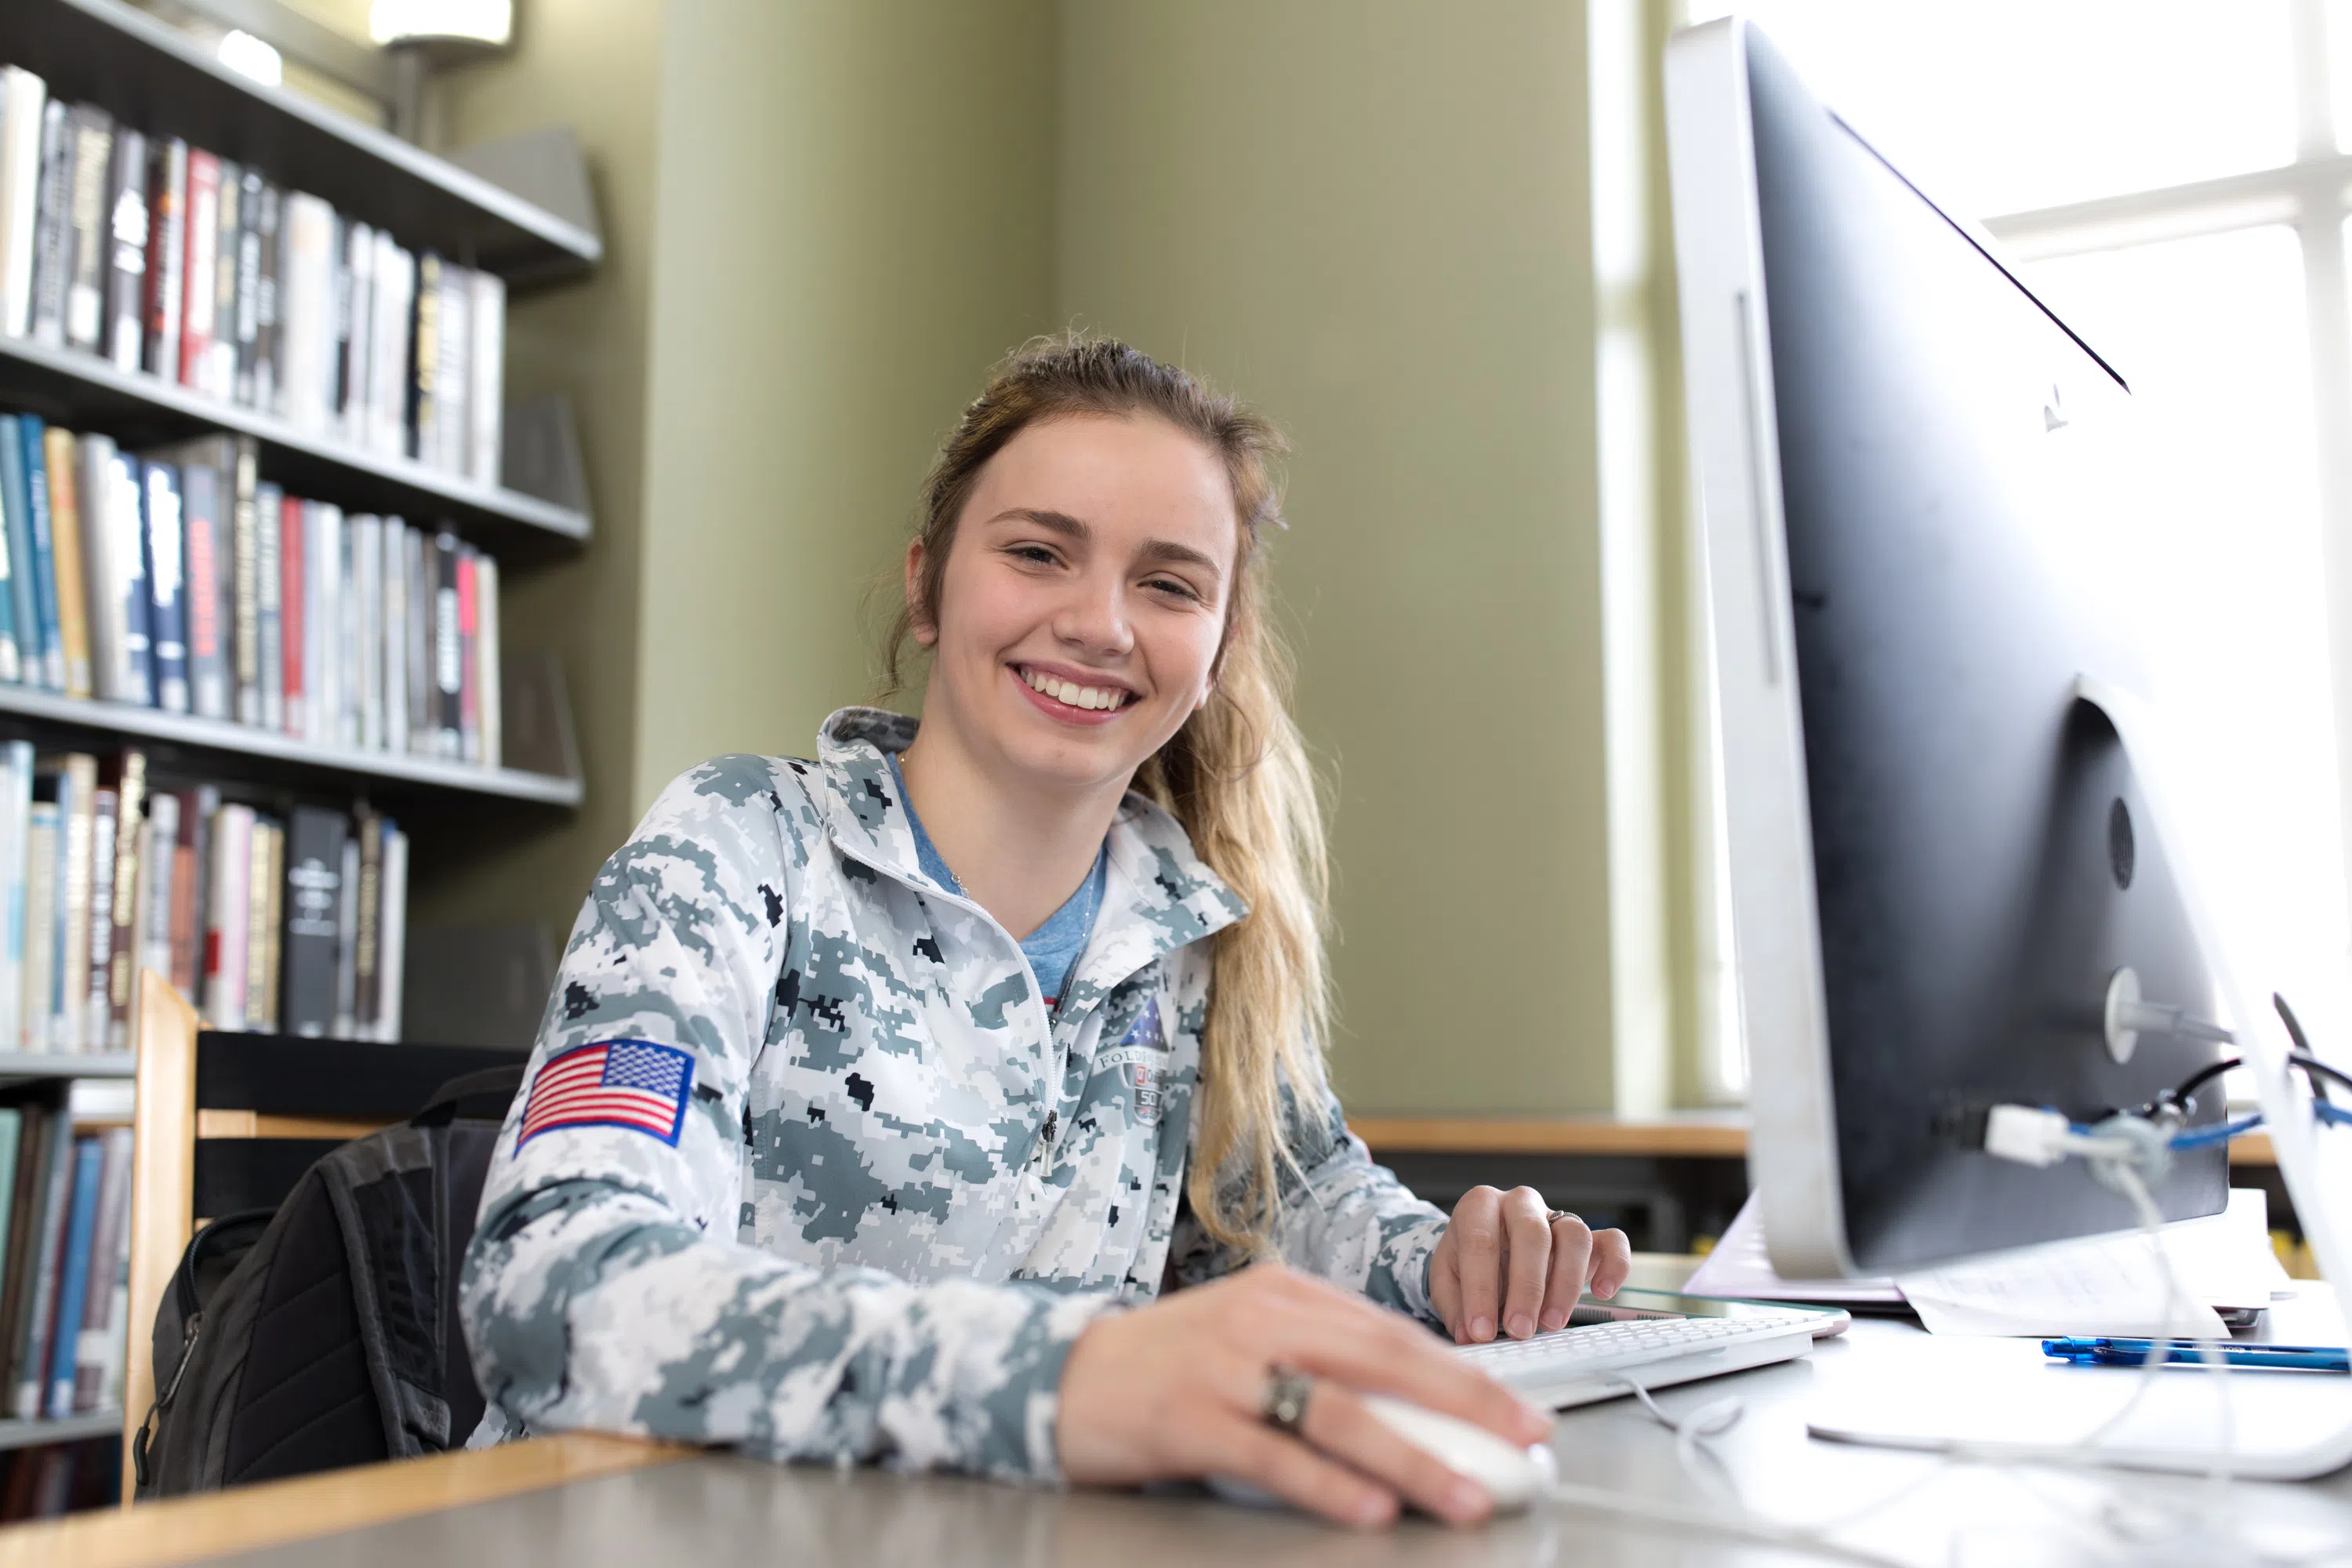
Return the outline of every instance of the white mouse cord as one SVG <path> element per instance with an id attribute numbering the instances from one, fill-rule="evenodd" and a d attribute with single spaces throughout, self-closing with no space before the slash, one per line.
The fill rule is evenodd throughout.
<path id="1" fill-rule="evenodd" d="M 1716 1400 L 1680 1418 L 1672 1415 L 1660 1406 L 1646 1386 L 1631 1377 L 1621 1374 L 1612 1381 L 1630 1391 L 1646 1412 L 1675 1435 L 1677 1464 L 1684 1473 L 1736 1508 L 1747 1508 L 1729 1466 L 1707 1442 L 1735 1426 L 1745 1414 L 1745 1403 L 1734 1395 Z"/>

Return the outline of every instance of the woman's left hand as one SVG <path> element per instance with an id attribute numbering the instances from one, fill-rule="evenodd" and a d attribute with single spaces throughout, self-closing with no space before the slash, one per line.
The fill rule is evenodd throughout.
<path id="1" fill-rule="evenodd" d="M 1575 1215 L 1552 1212 L 1536 1189 L 1521 1186 L 1507 1193 L 1480 1185 L 1462 1197 L 1431 1259 L 1429 1279 L 1432 1303 L 1457 1343 L 1486 1342 L 1501 1330 L 1516 1339 L 1565 1327 L 1574 1306 L 1586 1289 L 1602 1299 L 1612 1295 L 1631 1273 L 1631 1244 L 1622 1229 L 1593 1231 Z"/>

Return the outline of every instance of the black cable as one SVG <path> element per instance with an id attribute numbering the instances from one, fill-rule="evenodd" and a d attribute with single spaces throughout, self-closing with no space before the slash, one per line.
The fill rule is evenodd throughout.
<path id="1" fill-rule="evenodd" d="M 2273 993 L 2273 1005 L 2289 1034 L 2294 1048 L 2289 1060 L 2304 1067 L 2315 1097 L 2324 1102 L 2331 1100 L 2324 1078 L 2330 1075 L 2352 1088 L 2352 1081 L 2320 1061 L 2299 1021 L 2282 994 Z"/>

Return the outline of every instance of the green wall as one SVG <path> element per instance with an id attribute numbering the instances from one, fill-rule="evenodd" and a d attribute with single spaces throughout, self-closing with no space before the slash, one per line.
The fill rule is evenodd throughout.
<path id="1" fill-rule="evenodd" d="M 931 451 L 993 360 L 1050 322 L 1055 37 L 1051 0 L 896 0 L 885 5 L 702 0 L 671 5 L 665 44 L 646 508 L 653 524 L 643 570 L 638 685 L 645 693 L 630 795 L 640 807 L 677 771 L 722 750 L 807 754 L 826 712 L 869 696 L 872 676 L 865 589 L 897 563 Z"/>
<path id="2" fill-rule="evenodd" d="M 518 305 L 509 378 L 519 393 L 562 384 L 583 398 L 600 535 L 584 559 L 516 586 L 509 640 L 564 651 L 587 754 L 591 806 L 436 884 L 429 918 L 535 915 L 566 928 L 592 871 L 676 771 L 719 750 L 804 752 L 824 711 L 871 690 L 873 635 L 930 450 L 995 359 L 1026 335 L 1072 323 L 1115 332 L 1252 399 L 1295 440 L 1276 584 L 1301 659 L 1300 719 L 1334 785 L 1339 1084 L 1354 1111 L 1545 1113 L 1661 1106 L 1693 965 L 1677 776 L 1688 713 L 1660 695 L 1686 674 L 1677 549 L 1654 518 L 1675 502 L 1669 382 L 1609 381 L 1604 343 L 1643 353 L 1672 299 L 1647 287 L 1661 238 L 1615 137 L 1652 135 L 1655 103 L 1587 90 L 1657 26 L 1646 0 L 671 0 L 665 7 L 538 0 L 514 58 L 456 75 L 440 108 L 457 143 L 564 119 L 580 127 L 596 163 L 612 258 L 595 281 Z"/>
<path id="3" fill-rule="evenodd" d="M 1615 1100 L 1595 436 L 1594 323 L 1583 6 L 1538 0 L 1454 5 L 1317 0 L 1076 0 L 1064 7 L 1058 298 L 1061 313 L 1208 373 L 1281 421 L 1296 445 L 1276 578 L 1297 628 L 1302 724 L 1335 779 L 1339 1084 L 1351 1110 L 1538 1112 L 1612 1109 Z"/>

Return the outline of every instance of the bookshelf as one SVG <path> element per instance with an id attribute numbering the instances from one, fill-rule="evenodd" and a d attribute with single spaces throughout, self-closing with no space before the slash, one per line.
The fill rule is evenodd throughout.
<path id="1" fill-rule="evenodd" d="M 587 277 L 604 259 L 595 234 L 374 127 L 228 71 L 201 46 L 121 0 L 0 0 L 0 60 L 44 78 L 53 100 L 93 104 L 151 137 L 175 137 L 257 172 L 288 192 L 306 192 L 419 255 L 426 251 L 503 279 L 508 300 Z M 0 409 L 38 416 L 55 428 L 109 436 L 131 451 L 220 432 L 253 441 L 262 479 L 349 513 L 396 514 L 427 531 L 445 525 L 495 559 L 506 588 L 532 570 L 578 559 L 595 535 L 590 512 L 376 449 L 68 348 L 0 335 Z M 400 752 L 312 743 L 271 729 L 0 684 L 0 738 L 34 740 L 45 752 L 140 746 L 159 770 L 314 795 L 341 791 L 402 805 L 422 863 L 434 838 L 444 869 L 461 866 L 530 815 L 577 810 L 585 793 L 562 713 L 562 752 L 508 752 L 569 775 L 481 766 Z M 0 1086 L 62 1106 L 66 1079 L 131 1078 L 131 1053 L 0 1052 Z M 0 1421 L 0 1459 L 64 1467 L 68 1442 L 121 1436 L 125 1414 L 110 1408 L 58 1419 Z M 346 1074 L 365 1051 L 396 1053 L 415 1072 L 440 1066 L 436 1047 L 348 1042 L 323 1053 L 318 1041 L 236 1035 L 241 1053 L 297 1052 L 301 1072 Z M 222 1139 L 226 1157 L 284 1152 L 262 1140 Z"/>
<path id="2" fill-rule="evenodd" d="M 280 184 L 316 192 L 362 221 L 394 231 L 406 245 L 434 248 L 499 274 L 518 289 L 584 277 L 603 258 L 596 237 L 464 170 L 385 132 L 232 72 L 181 34 L 118 0 L 11 0 L 0 7 L 0 58 L 44 76 L 56 94 L 93 103 L 145 130 L 179 135 L 228 158 L 266 167 Z"/>
<path id="3" fill-rule="evenodd" d="M 99 428 L 130 445 L 154 445 L 216 431 L 254 437 L 268 477 L 302 494 L 336 496 L 346 508 L 447 519 L 506 563 L 572 552 L 586 542 L 593 529 L 590 515 L 510 489 L 495 489 L 413 460 L 384 457 L 301 432 L 261 411 L 214 398 L 151 374 L 125 373 L 88 353 L 0 335 L 0 403 L 75 429 Z"/>
<path id="4" fill-rule="evenodd" d="M 405 786 L 409 791 L 425 790 L 572 808 L 582 804 L 585 789 L 581 780 L 507 768 L 496 769 L 403 752 L 315 745 L 268 729 L 0 684 L 0 735 L 12 730 L 55 742 L 90 737 L 136 738 L 248 765 L 228 768 L 255 782 L 314 786 L 338 779 Z"/>
<path id="5" fill-rule="evenodd" d="M 114 1436 L 121 1431 L 123 1416 L 120 1409 L 102 1409 L 59 1418 L 0 1420 L 0 1450 Z"/>

